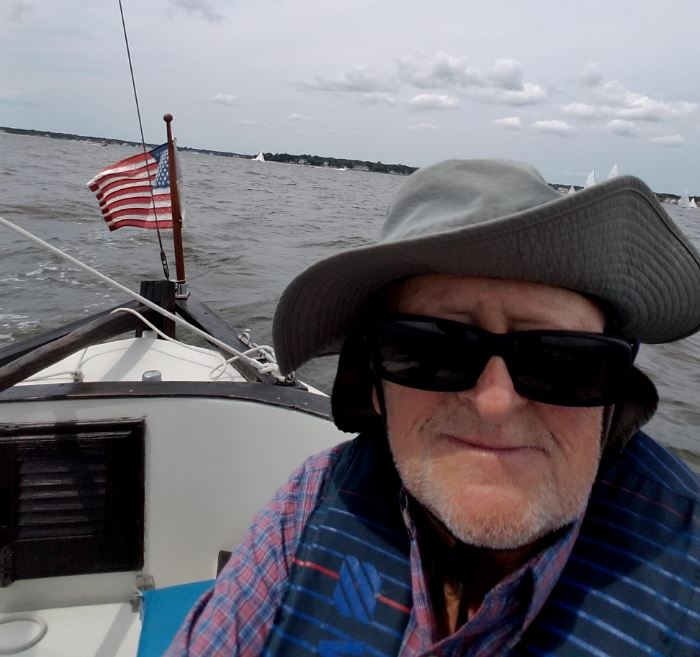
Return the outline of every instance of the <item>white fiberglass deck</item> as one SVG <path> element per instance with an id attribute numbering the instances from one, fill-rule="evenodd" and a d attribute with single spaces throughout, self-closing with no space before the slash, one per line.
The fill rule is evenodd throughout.
<path id="1" fill-rule="evenodd" d="M 245 381 L 243 377 L 215 351 L 203 348 L 186 346 L 182 344 L 159 339 L 151 332 L 145 332 L 142 337 L 117 340 L 84 348 L 36 374 L 20 385 L 70 382 L 75 381 L 91 382 L 104 381 L 141 381 L 146 372 L 159 372 L 162 381 Z"/>
<path id="2" fill-rule="evenodd" d="M 139 615 L 132 612 L 130 604 L 104 604 L 99 605 L 38 610 L 32 613 L 10 614 L 0 614 L 0 620 L 17 619 L 31 617 L 46 625 L 46 633 L 36 644 L 15 654 L 26 657 L 134 657 L 137 651 L 141 625 Z M 12 650 L 27 644 L 39 635 L 41 628 L 36 622 L 18 621 L 0 624 L 0 655 L 13 654 Z"/>

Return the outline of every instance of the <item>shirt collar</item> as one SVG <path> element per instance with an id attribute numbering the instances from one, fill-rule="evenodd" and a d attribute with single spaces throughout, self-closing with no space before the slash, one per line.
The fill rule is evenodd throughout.
<path id="1" fill-rule="evenodd" d="M 551 541 L 517 570 L 506 577 L 487 593 L 487 597 L 502 596 L 506 598 L 516 596 L 520 614 L 523 619 L 520 631 L 524 631 L 538 615 L 559 578 L 575 544 L 583 519 L 583 513 L 574 522 L 552 534 Z M 460 570 L 472 549 L 457 539 L 438 518 L 413 498 L 404 488 L 401 494 L 402 513 L 411 538 L 420 544 L 425 582 L 431 597 L 440 595 L 440 586 L 430 586 L 430 578 L 450 576 L 460 578 Z M 503 600 L 502 604 L 509 607 L 516 600 Z"/>

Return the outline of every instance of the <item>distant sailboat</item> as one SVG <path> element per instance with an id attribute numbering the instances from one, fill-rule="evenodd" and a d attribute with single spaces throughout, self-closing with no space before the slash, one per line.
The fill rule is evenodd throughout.
<path id="1" fill-rule="evenodd" d="M 265 162 L 265 159 L 263 155 L 262 151 L 260 151 L 255 158 L 252 159 L 255 161 Z"/>
<path id="2" fill-rule="evenodd" d="M 607 180 L 613 179 L 619 175 L 619 172 L 618 165 L 615 163 L 610 170 L 610 171 L 607 177 Z"/>
<path id="3" fill-rule="evenodd" d="M 595 170 L 592 170 L 589 174 L 584 185 L 585 188 L 595 184 L 596 182 L 595 174 Z"/>
<path id="4" fill-rule="evenodd" d="M 576 191 L 573 185 L 571 185 L 567 193 L 568 194 L 572 194 Z"/>
<path id="5" fill-rule="evenodd" d="M 689 206 L 691 208 L 695 208 L 699 207 L 697 206 L 695 198 L 694 197 L 690 199 Z"/>
<path id="6" fill-rule="evenodd" d="M 684 191 L 681 195 L 678 202 L 678 207 L 681 208 L 691 208 L 688 192 Z"/>

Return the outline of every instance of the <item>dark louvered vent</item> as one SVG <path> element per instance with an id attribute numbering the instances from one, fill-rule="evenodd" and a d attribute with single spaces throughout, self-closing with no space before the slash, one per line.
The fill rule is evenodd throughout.
<path id="1" fill-rule="evenodd" d="M 17 539 L 22 539 L 85 535 L 97 535 L 105 530 L 106 452 L 104 445 L 85 446 L 71 455 L 65 448 L 44 446 L 39 455 L 34 447 L 21 447 L 17 448 L 18 462 L 18 508 Z"/>
<path id="2" fill-rule="evenodd" d="M 136 569 L 143 564 L 143 420 L 121 421 L 35 425 L 0 425 L 0 580 L 6 585 L 15 579 Z"/>

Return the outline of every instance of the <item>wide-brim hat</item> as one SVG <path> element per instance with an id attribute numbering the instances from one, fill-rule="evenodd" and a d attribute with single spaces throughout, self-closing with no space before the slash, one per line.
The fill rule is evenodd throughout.
<path id="1" fill-rule="evenodd" d="M 339 352 L 344 340 L 355 329 L 366 303 L 386 284 L 408 276 L 437 273 L 516 279 L 560 287 L 603 299 L 614 308 L 621 333 L 647 343 L 663 343 L 684 337 L 700 329 L 700 255 L 671 219 L 646 183 L 633 176 L 620 176 L 565 196 L 551 187 L 535 169 L 525 164 L 500 160 L 451 160 L 418 170 L 410 176 L 393 199 L 378 243 L 341 252 L 314 264 L 292 280 L 280 298 L 273 322 L 273 339 L 280 369 L 286 375 L 313 357 Z"/>

